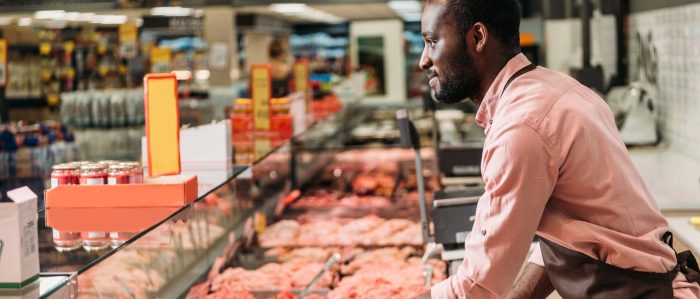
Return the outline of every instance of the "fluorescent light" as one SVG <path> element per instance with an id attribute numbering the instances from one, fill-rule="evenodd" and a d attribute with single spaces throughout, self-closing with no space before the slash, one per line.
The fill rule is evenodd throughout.
<path id="1" fill-rule="evenodd" d="M 105 25 L 117 25 L 126 23 L 128 21 L 128 17 L 125 15 L 95 15 L 94 17 L 93 15 L 91 22 L 93 23 L 97 23 Z"/>
<path id="2" fill-rule="evenodd" d="M 392 1 L 389 1 L 388 4 L 391 9 L 397 12 L 399 11 L 414 12 L 418 12 L 421 10 L 421 6 L 420 2 L 413 0 L 396 0 Z"/>
<path id="3" fill-rule="evenodd" d="M 87 22 L 93 21 L 95 17 L 95 14 L 93 13 L 79 13 L 77 18 L 76 21 L 80 21 Z"/>
<path id="4" fill-rule="evenodd" d="M 422 17 L 422 13 L 418 12 L 419 13 L 408 13 L 400 14 L 401 18 L 405 21 L 411 22 L 420 21 Z"/>
<path id="5" fill-rule="evenodd" d="M 34 13 L 34 18 L 39 19 L 60 19 L 64 16 L 65 12 L 64 10 L 46 10 L 42 11 L 38 11 Z"/>
<path id="6" fill-rule="evenodd" d="M 312 9 L 305 4 L 299 3 L 283 3 L 281 4 L 271 4 L 269 8 L 273 11 L 278 13 L 285 14 L 298 14 L 309 10 Z"/>
<path id="7" fill-rule="evenodd" d="M 0 26 L 2 26 L 10 24 L 13 20 L 13 18 L 11 17 L 0 17 Z"/>
<path id="8" fill-rule="evenodd" d="M 142 26 L 144 21 L 143 22 L 143 18 L 136 18 L 135 20 L 134 18 L 134 23 L 137 27 L 141 27 Z"/>
<path id="9" fill-rule="evenodd" d="M 176 6 L 172 6 L 174 7 L 155 7 L 150 10 L 151 15 L 170 16 L 188 16 L 192 14 L 194 10 L 191 8 L 187 8 Z"/>
<path id="10" fill-rule="evenodd" d="M 30 26 L 32 23 L 32 19 L 30 18 L 20 18 L 18 21 L 18 26 L 24 26 L 22 27 Z"/>

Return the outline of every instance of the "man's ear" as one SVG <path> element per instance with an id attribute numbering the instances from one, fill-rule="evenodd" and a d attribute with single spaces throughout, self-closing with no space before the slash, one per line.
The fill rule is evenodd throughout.
<path id="1" fill-rule="evenodd" d="M 470 40 L 468 45 L 472 45 L 475 52 L 480 53 L 484 51 L 489 40 L 489 33 L 487 28 L 484 24 L 480 22 L 476 22 L 469 31 L 468 37 Z"/>

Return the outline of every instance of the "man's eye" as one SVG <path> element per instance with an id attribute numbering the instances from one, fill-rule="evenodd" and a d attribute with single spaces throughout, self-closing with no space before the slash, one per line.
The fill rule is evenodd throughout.
<path id="1" fill-rule="evenodd" d="M 427 43 L 430 47 L 434 47 L 436 43 L 436 41 L 434 40 L 428 40 Z"/>

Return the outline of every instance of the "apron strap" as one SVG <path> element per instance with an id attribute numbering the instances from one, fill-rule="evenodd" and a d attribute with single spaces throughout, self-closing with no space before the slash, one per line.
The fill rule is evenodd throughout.
<path id="1" fill-rule="evenodd" d="M 508 80 L 505 85 L 501 94 L 501 98 L 502 97 L 509 85 L 516 79 L 526 73 L 534 70 L 538 67 L 536 65 L 531 63 L 527 66 L 521 69 L 512 75 Z"/>

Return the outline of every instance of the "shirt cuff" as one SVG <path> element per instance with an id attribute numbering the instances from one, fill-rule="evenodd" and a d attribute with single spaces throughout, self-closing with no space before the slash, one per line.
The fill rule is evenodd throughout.
<path id="1" fill-rule="evenodd" d="M 450 277 L 435 285 L 431 289 L 431 299 L 457 299 L 452 289 L 451 281 L 454 277 Z"/>
<path id="2" fill-rule="evenodd" d="M 544 267 L 544 264 L 539 241 L 537 242 L 531 254 L 529 259 L 529 263 L 531 263 Z"/>

